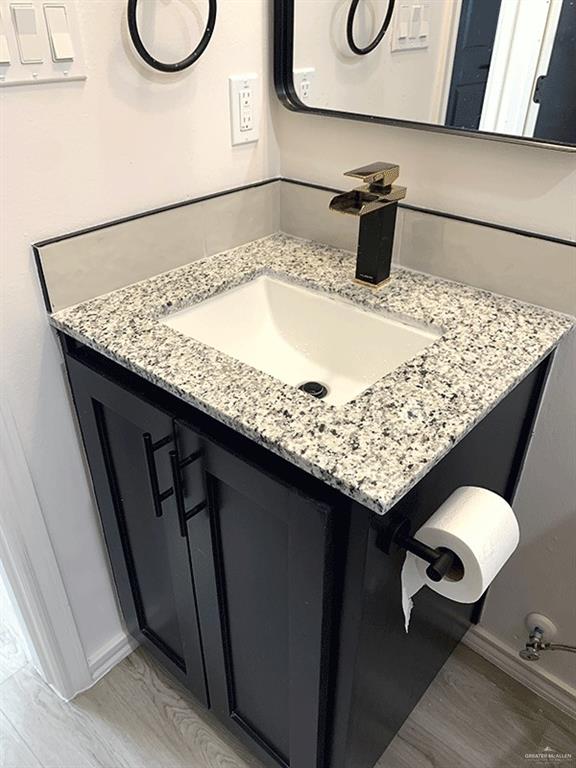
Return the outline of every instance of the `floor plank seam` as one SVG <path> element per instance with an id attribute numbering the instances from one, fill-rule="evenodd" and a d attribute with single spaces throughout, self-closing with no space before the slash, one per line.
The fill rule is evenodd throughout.
<path id="1" fill-rule="evenodd" d="M 15 732 L 20 738 L 27 749 L 32 755 L 40 766 L 44 768 L 44 764 L 40 758 L 32 748 L 28 740 L 18 727 L 4 707 L 2 705 L 2 688 L 7 681 L 4 681 L 0 686 L 0 710 Z M 11 678 L 21 673 L 23 670 L 18 670 Z M 24 669 L 29 666 L 29 663 L 23 668 Z M 12 768 L 11 766 L 6 766 L 6 768 Z M 20 768 L 18 766 L 14 766 L 13 768 Z M 51 694 L 55 695 L 51 690 Z"/>

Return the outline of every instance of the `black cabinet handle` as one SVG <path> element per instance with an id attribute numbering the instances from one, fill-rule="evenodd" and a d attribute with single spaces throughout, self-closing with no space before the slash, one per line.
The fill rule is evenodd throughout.
<path id="1" fill-rule="evenodd" d="M 161 517 L 163 513 L 162 506 L 162 502 L 174 494 L 174 489 L 170 488 L 160 493 L 154 455 L 155 452 L 172 441 L 172 436 L 167 436 L 154 443 L 150 434 L 145 432 L 143 436 L 150 488 L 156 517 Z"/>
<path id="2" fill-rule="evenodd" d="M 185 538 L 187 535 L 187 522 L 206 507 L 206 501 L 204 500 L 191 509 L 186 511 L 184 505 L 181 471 L 183 467 L 187 466 L 197 460 L 201 457 L 201 450 L 196 451 L 186 458 L 180 461 L 177 450 L 172 450 L 170 453 L 171 468 L 177 508 L 180 531 L 181 536 Z"/>

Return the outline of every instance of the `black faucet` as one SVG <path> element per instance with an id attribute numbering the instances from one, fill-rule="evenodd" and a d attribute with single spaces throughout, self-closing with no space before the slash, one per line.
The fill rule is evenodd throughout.
<path id="1" fill-rule="evenodd" d="M 361 179 L 364 185 L 336 196 L 330 202 L 330 210 L 360 217 L 356 270 L 355 276 L 358 281 L 372 285 L 379 285 L 389 278 L 390 272 L 398 201 L 406 196 L 406 188 L 392 184 L 399 176 L 399 165 L 382 162 L 377 162 L 347 172 L 343 175 Z"/>

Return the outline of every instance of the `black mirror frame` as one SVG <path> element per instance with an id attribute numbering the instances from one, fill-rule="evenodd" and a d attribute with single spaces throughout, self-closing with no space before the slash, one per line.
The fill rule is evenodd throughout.
<path id="1" fill-rule="evenodd" d="M 294 0 L 274 0 L 274 79 L 277 96 L 285 107 L 292 111 L 350 120 L 408 128 L 465 137 L 510 143 L 572 153 L 576 153 L 576 145 L 568 145 L 557 142 L 544 141 L 530 137 L 520 137 L 512 135 L 455 128 L 420 122 L 403 120 L 378 116 L 311 107 L 303 103 L 299 98 L 294 87 L 293 76 L 294 30 Z"/>

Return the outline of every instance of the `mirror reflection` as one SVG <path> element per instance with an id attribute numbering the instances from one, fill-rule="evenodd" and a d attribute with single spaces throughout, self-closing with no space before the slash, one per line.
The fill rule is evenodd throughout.
<path id="1" fill-rule="evenodd" d="M 308 107 L 432 124 L 473 131 L 481 131 L 576 145 L 576 0 L 294 0 L 294 88 L 300 100 Z"/>

